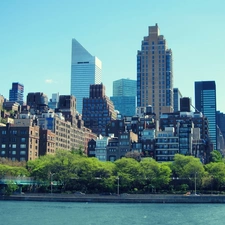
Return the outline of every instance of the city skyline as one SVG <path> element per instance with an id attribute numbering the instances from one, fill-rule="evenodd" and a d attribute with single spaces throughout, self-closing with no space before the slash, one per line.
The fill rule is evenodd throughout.
<path id="1" fill-rule="evenodd" d="M 217 88 L 217 109 L 225 113 L 225 106 L 223 98 L 223 76 L 225 72 L 225 66 L 223 61 L 225 52 L 225 46 L 223 40 L 224 33 L 222 29 L 225 16 L 223 12 L 225 2 L 221 0 L 210 1 L 188 1 L 184 3 L 178 0 L 162 1 L 156 4 L 152 1 L 143 1 L 141 5 L 137 2 L 119 1 L 110 2 L 104 1 L 89 2 L 88 7 L 86 3 L 67 0 L 63 2 L 50 0 L 34 2 L 19 0 L 0 2 L 1 11 L 0 18 L 1 35 L 0 40 L 0 70 L 2 86 L 0 92 L 4 97 L 9 98 L 9 92 L 12 82 L 18 82 L 24 84 L 24 97 L 30 92 L 44 92 L 50 99 L 53 92 L 63 95 L 70 94 L 71 44 L 71 39 L 75 38 L 94 55 L 101 59 L 103 66 L 102 81 L 106 88 L 106 96 L 112 96 L 113 81 L 123 78 L 136 79 L 136 55 L 141 46 L 140 40 L 148 34 L 148 26 L 152 26 L 157 22 L 173 53 L 174 67 L 174 87 L 179 89 L 184 97 L 191 97 L 194 105 L 194 81 L 215 81 Z"/>

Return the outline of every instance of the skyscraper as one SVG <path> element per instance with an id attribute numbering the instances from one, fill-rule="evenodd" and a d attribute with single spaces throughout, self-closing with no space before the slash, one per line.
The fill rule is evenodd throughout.
<path id="1" fill-rule="evenodd" d="M 13 82 L 15 83 L 12 83 L 12 89 L 10 89 L 9 94 L 9 101 L 13 102 L 17 102 L 21 104 L 22 106 L 23 104 L 23 99 L 24 89 L 24 85 L 17 82 Z"/>
<path id="2" fill-rule="evenodd" d="M 180 111 L 180 100 L 182 97 L 182 95 L 179 89 L 177 88 L 173 88 L 173 98 L 174 108 L 174 112 L 176 112 Z"/>
<path id="3" fill-rule="evenodd" d="M 209 133 L 210 139 L 213 144 L 214 149 L 217 149 L 217 142 L 216 115 L 216 86 L 215 81 L 199 81 L 195 82 L 195 108 L 199 111 L 203 113 L 208 119 L 209 125 Z"/>
<path id="4" fill-rule="evenodd" d="M 121 79 L 113 82 L 113 96 L 109 99 L 113 102 L 115 109 L 119 111 L 121 115 L 126 116 L 133 116 L 135 115 L 136 103 L 136 88 L 137 84 L 136 80 L 126 79 Z"/>
<path id="5" fill-rule="evenodd" d="M 100 60 L 96 57 L 91 55 L 76 39 L 72 39 L 72 50 L 71 71 L 71 95 L 75 96 L 77 103 L 76 108 L 79 113 L 82 113 L 82 110 L 83 98 L 89 97 L 89 91 L 90 85 L 95 84 L 100 84 L 101 82 L 101 74 L 102 64 Z"/>
<path id="6" fill-rule="evenodd" d="M 113 82 L 113 96 L 136 96 L 136 84 L 137 84 L 136 80 L 126 79 L 120 79 Z"/>
<path id="7" fill-rule="evenodd" d="M 158 119 L 160 115 L 160 113 L 173 112 L 173 82 L 172 59 L 172 52 L 170 48 L 168 50 L 166 40 L 163 35 L 160 35 L 159 29 L 157 24 L 154 26 L 150 26 L 148 36 L 144 37 L 142 42 L 141 49 L 137 54 L 137 107 L 145 107 L 149 105 L 153 105 L 153 109 Z"/>

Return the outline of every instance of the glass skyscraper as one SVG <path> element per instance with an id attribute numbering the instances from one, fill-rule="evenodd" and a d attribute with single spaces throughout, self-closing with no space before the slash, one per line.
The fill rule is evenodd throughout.
<path id="1" fill-rule="evenodd" d="M 109 99 L 113 102 L 115 109 L 119 111 L 121 115 L 126 116 L 133 116 L 135 115 L 136 107 L 136 88 L 137 84 L 136 80 L 126 79 L 121 79 L 113 82 L 113 96 Z"/>
<path id="2" fill-rule="evenodd" d="M 76 100 L 76 109 L 81 115 L 82 111 L 83 99 L 89 97 L 89 93 L 90 85 L 95 84 L 100 84 L 101 82 L 102 63 L 101 62 L 97 57 L 91 55 L 76 39 L 72 39 L 72 50 L 71 71 L 71 95 L 75 96 Z"/>
<path id="3" fill-rule="evenodd" d="M 24 85 L 17 82 L 13 82 L 15 83 L 12 83 L 12 89 L 9 90 L 9 101 L 14 102 L 16 102 L 22 105 L 23 105 L 23 101 L 24 89 Z"/>
<path id="4" fill-rule="evenodd" d="M 173 112 L 173 81 L 172 58 L 172 52 L 170 48 L 168 50 L 166 40 L 163 35 L 160 35 L 159 29 L 157 24 L 154 26 L 150 26 L 148 36 L 144 37 L 142 41 L 141 48 L 137 54 L 137 107 L 145 107 L 149 105 L 153 105 L 152 106 L 157 118 L 163 113 Z"/>
<path id="5" fill-rule="evenodd" d="M 213 144 L 215 151 L 217 148 L 217 133 L 216 114 L 216 86 L 215 81 L 199 81 L 195 82 L 195 108 L 199 111 L 203 113 L 208 119 L 209 127 L 209 133 L 210 139 Z"/>

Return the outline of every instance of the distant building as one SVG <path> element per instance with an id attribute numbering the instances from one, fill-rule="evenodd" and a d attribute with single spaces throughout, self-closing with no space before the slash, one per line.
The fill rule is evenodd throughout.
<path id="1" fill-rule="evenodd" d="M 173 88 L 173 98 L 174 108 L 174 112 L 176 112 L 180 111 L 180 100 L 182 97 L 182 95 L 179 89 L 177 88 Z"/>
<path id="2" fill-rule="evenodd" d="M 175 136 L 175 131 L 173 127 L 166 127 L 164 131 L 159 131 L 156 133 L 155 148 L 155 157 L 156 161 L 162 162 L 165 161 L 173 161 L 174 159 L 174 155 L 180 153 L 179 148 L 179 138 L 176 134 Z"/>
<path id="3" fill-rule="evenodd" d="M 174 127 L 174 135 L 179 137 L 179 153 L 186 155 L 192 155 L 200 158 L 202 162 L 206 163 L 209 162 L 210 152 L 213 151 L 209 136 L 209 130 L 208 119 L 200 112 L 175 112 L 173 113 L 165 113 L 161 115 L 160 120 L 160 130 L 164 131 L 168 127 Z M 194 138 L 194 132 L 195 128 L 199 130 L 199 137 L 195 136 Z"/>
<path id="4" fill-rule="evenodd" d="M 63 116 L 65 117 L 66 121 L 70 121 L 72 124 L 72 125 L 76 123 L 76 98 L 74 96 L 70 95 L 60 95 L 59 97 L 58 108 L 54 111 L 62 112 Z"/>
<path id="5" fill-rule="evenodd" d="M 24 89 L 24 85 L 17 82 L 13 83 L 12 84 L 12 89 L 9 90 L 9 101 L 12 102 L 17 102 L 22 105 L 23 105 Z"/>
<path id="6" fill-rule="evenodd" d="M 16 114 L 20 112 L 21 110 L 21 106 L 18 102 L 14 102 L 6 101 L 3 103 L 3 108 L 8 111 L 12 111 Z"/>
<path id="7" fill-rule="evenodd" d="M 97 84 L 93 85 L 90 85 L 90 94 L 89 98 L 84 98 L 83 101 L 83 105 L 82 118 L 84 122 L 84 126 L 92 130 L 95 134 L 105 136 L 106 132 L 106 126 L 111 120 L 115 120 L 117 116 L 117 114 L 115 110 L 114 111 L 114 106 L 112 102 L 105 94 L 105 86 L 102 84 Z"/>
<path id="8" fill-rule="evenodd" d="M 96 142 L 96 140 L 95 139 L 91 139 L 88 143 L 87 156 L 90 157 L 95 157 Z"/>
<path id="9" fill-rule="evenodd" d="M 75 97 L 77 101 L 77 106 L 76 108 L 79 113 L 82 113 L 83 98 L 87 98 L 89 95 L 89 89 L 90 85 L 95 84 L 100 84 L 101 82 L 102 63 L 101 62 L 97 57 L 91 55 L 76 39 L 72 39 L 72 52 L 71 73 L 71 95 L 75 96 Z"/>
<path id="10" fill-rule="evenodd" d="M 40 129 L 40 134 L 39 155 L 42 155 L 55 154 L 56 146 L 56 134 L 50 130 L 46 130 Z"/>
<path id="11" fill-rule="evenodd" d="M 209 125 L 209 131 L 210 139 L 213 144 L 214 149 L 217 150 L 217 133 L 216 114 L 216 86 L 215 81 L 196 81 L 195 84 L 195 108 L 199 111 L 203 113 L 208 119 Z"/>
<path id="12" fill-rule="evenodd" d="M 27 98 L 27 105 L 30 106 L 30 111 L 33 115 L 34 114 L 46 111 L 48 110 L 48 99 L 47 95 L 41 92 L 36 92 L 34 93 L 28 93 Z"/>
<path id="13" fill-rule="evenodd" d="M 39 156 L 39 127 L 30 125 L 31 126 L 24 126 L 13 124 L 15 125 L 6 124 L 8 125 L 4 127 L 0 127 L 0 157 L 8 158 L 12 160 L 13 161 L 17 160 L 20 161 L 25 161 L 37 159 Z"/>
<path id="14" fill-rule="evenodd" d="M 58 108 L 59 98 L 59 93 L 54 93 L 56 94 L 52 94 L 52 98 L 50 99 L 48 103 L 48 107 L 51 109 L 55 109 Z"/>
<path id="15" fill-rule="evenodd" d="M 113 102 L 115 109 L 119 111 L 121 115 L 126 116 L 131 116 L 135 115 L 136 101 L 136 87 L 137 83 L 135 80 L 125 79 L 121 79 L 113 82 L 113 96 L 109 99 Z"/>
<path id="16" fill-rule="evenodd" d="M 107 161 L 112 161 L 112 162 L 125 156 L 127 153 L 132 151 L 132 143 L 135 142 L 137 143 L 138 141 L 138 136 L 131 131 L 130 132 L 126 132 L 120 133 L 118 137 L 112 137 L 109 139 L 108 144 L 106 148 L 107 154 Z"/>
<path id="17" fill-rule="evenodd" d="M 178 111 L 185 112 L 191 112 L 191 99 L 187 97 L 182 97 L 184 98 L 180 98 L 180 110 Z"/>
<path id="18" fill-rule="evenodd" d="M 99 135 L 99 138 L 98 136 L 96 140 L 95 153 L 95 157 L 99 159 L 101 161 L 106 161 L 107 159 L 107 153 L 106 148 L 110 139 L 110 137 L 103 136 Z"/>
<path id="19" fill-rule="evenodd" d="M 0 111 L 2 109 L 3 105 L 3 104 L 5 100 L 4 96 L 0 95 Z"/>
<path id="20" fill-rule="evenodd" d="M 137 107 L 145 107 L 151 104 L 156 114 L 156 118 L 158 119 L 162 113 L 166 113 L 173 112 L 173 68 L 172 51 L 167 46 L 166 40 L 163 35 L 160 35 L 159 28 L 157 24 L 154 26 L 149 26 L 148 36 L 145 36 L 142 41 L 141 48 L 137 54 Z"/>
<path id="21" fill-rule="evenodd" d="M 216 112 L 217 118 L 217 124 L 219 127 L 222 133 L 224 140 L 225 138 L 225 114 L 222 112 L 218 111 Z"/>
<path id="22" fill-rule="evenodd" d="M 133 143 L 137 143 L 138 139 L 137 135 L 130 131 L 131 132 L 122 132 L 117 136 L 119 137 L 114 137 L 114 135 L 106 136 L 99 135 L 96 140 L 90 140 L 88 144 L 88 155 L 94 157 L 98 158 L 101 161 L 110 161 L 114 162 L 114 161 L 123 157 L 129 152 L 132 152 L 132 147 Z"/>

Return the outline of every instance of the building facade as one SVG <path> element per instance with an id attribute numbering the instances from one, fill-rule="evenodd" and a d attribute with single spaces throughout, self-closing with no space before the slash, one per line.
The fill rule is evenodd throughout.
<path id="1" fill-rule="evenodd" d="M 17 102 L 22 105 L 23 105 L 24 89 L 24 85 L 17 82 L 13 83 L 12 84 L 12 89 L 9 90 L 9 101 L 12 102 Z"/>
<path id="2" fill-rule="evenodd" d="M 0 157 L 2 157 L 10 159 L 13 161 L 17 160 L 20 161 L 25 161 L 37 159 L 39 156 L 39 127 L 37 126 L 24 126 L 13 124 L 7 124 L 7 126 L 1 127 L 0 128 Z"/>
<path id="3" fill-rule="evenodd" d="M 91 55 L 76 39 L 72 39 L 72 50 L 71 71 L 71 95 L 75 96 L 75 97 L 77 101 L 77 110 L 81 115 L 82 111 L 83 99 L 84 98 L 89 96 L 89 88 L 91 84 L 100 84 L 101 82 L 102 64 L 100 60 L 96 57 Z"/>
<path id="4" fill-rule="evenodd" d="M 59 98 L 59 93 L 54 93 L 53 95 L 52 93 L 52 98 L 50 99 L 48 103 L 48 107 L 51 109 L 55 109 L 58 108 Z"/>
<path id="5" fill-rule="evenodd" d="M 166 40 L 163 35 L 160 35 L 159 29 L 157 24 L 154 26 L 150 26 L 148 36 L 144 37 L 141 46 L 141 50 L 138 51 L 137 56 L 137 107 L 144 107 L 150 105 L 152 105 L 157 118 L 163 113 L 169 112 L 173 112 L 173 71 L 172 52 L 170 48 L 168 50 Z"/>
<path id="6" fill-rule="evenodd" d="M 84 122 L 84 126 L 92 130 L 95 134 L 100 135 L 100 134 L 104 136 L 106 135 L 106 126 L 111 120 L 115 120 L 117 116 L 117 114 L 115 110 L 114 111 L 114 106 L 112 102 L 105 94 L 105 86 L 102 84 L 97 84 L 93 85 L 90 85 L 90 94 L 89 98 L 84 98 L 83 101 L 83 105 L 82 118 Z"/>
<path id="7" fill-rule="evenodd" d="M 126 116 L 131 116 L 135 115 L 136 103 L 136 88 L 137 84 L 136 80 L 125 79 L 121 79 L 113 82 L 113 96 L 109 99 L 113 102 L 115 109 L 119 111 L 121 115 Z"/>
<path id="8" fill-rule="evenodd" d="M 49 110 L 48 109 L 48 99 L 47 95 L 41 92 L 35 92 L 33 93 L 28 93 L 27 98 L 27 104 L 30 108 L 31 115 L 32 114 L 34 114 L 39 113 L 45 111 Z"/>
<path id="9" fill-rule="evenodd" d="M 136 87 L 137 83 L 136 80 L 126 79 L 120 79 L 113 82 L 113 96 L 136 96 Z"/>
<path id="10" fill-rule="evenodd" d="M 217 114 L 217 124 L 219 127 L 222 133 L 224 140 L 225 138 L 225 114 L 222 112 L 218 111 L 216 112 Z"/>
<path id="11" fill-rule="evenodd" d="M 199 111 L 203 113 L 208 119 L 209 127 L 209 131 L 210 139 L 213 144 L 213 148 L 217 151 L 217 132 L 216 113 L 216 86 L 215 81 L 196 81 L 195 84 L 195 108 Z"/>
<path id="12" fill-rule="evenodd" d="M 174 159 L 174 155 L 180 153 L 179 150 L 179 140 L 178 136 L 175 135 L 174 128 L 172 127 L 165 127 L 167 128 L 163 131 L 158 131 L 157 134 L 155 142 L 156 142 L 155 147 L 155 157 L 156 161 L 162 162 L 165 161 L 173 161 Z"/>
<path id="13" fill-rule="evenodd" d="M 76 98 L 74 96 L 70 95 L 60 95 L 59 98 L 58 107 L 55 111 L 63 112 L 62 113 L 64 117 L 65 117 L 66 121 L 70 121 L 72 125 L 76 124 Z"/>

